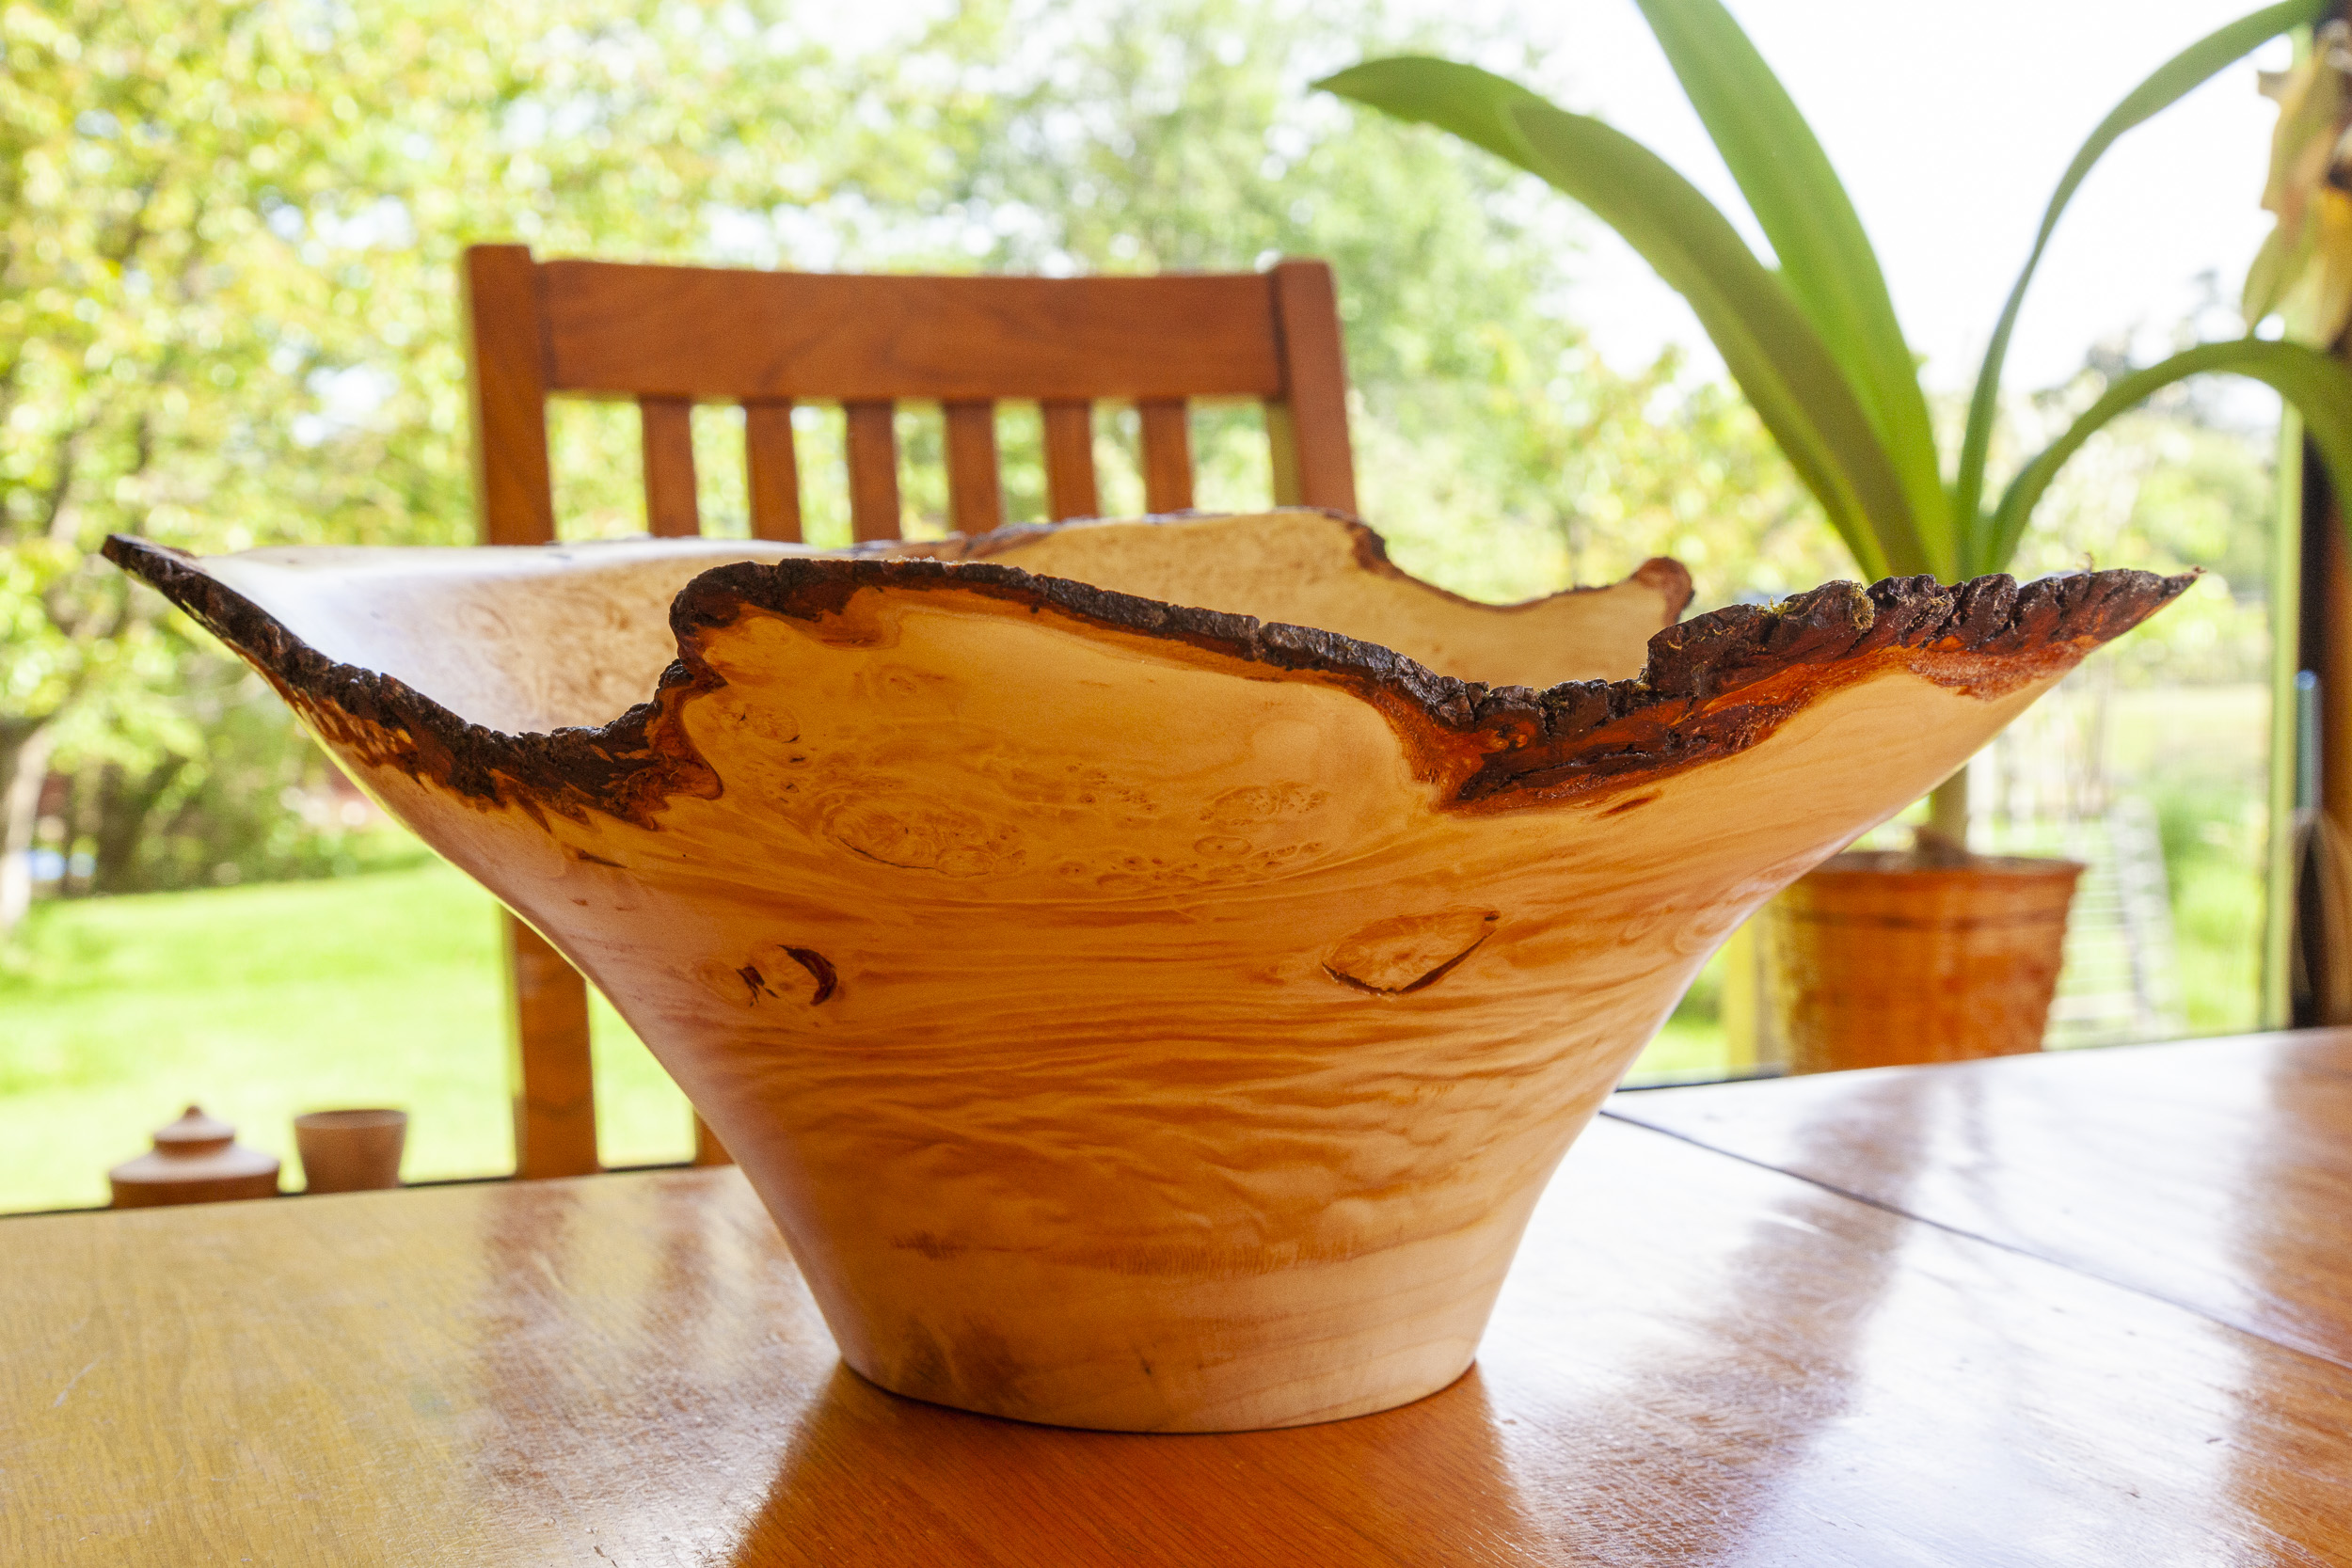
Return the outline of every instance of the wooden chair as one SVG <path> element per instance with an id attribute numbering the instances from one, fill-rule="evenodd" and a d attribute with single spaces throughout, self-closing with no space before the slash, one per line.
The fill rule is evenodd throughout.
<path id="1" fill-rule="evenodd" d="M 1049 514 L 1056 520 L 1099 514 L 1090 415 L 1095 401 L 1133 402 L 1139 410 L 1146 508 L 1156 513 L 1189 508 L 1194 495 L 1186 400 L 1250 398 L 1265 404 L 1276 501 L 1356 510 L 1342 339 L 1331 273 L 1323 261 L 1294 259 L 1261 274 L 1073 278 L 819 275 L 534 260 L 524 245 L 471 246 L 462 261 L 475 436 L 476 503 L 485 543 L 541 545 L 557 538 L 544 405 L 550 395 L 635 400 L 641 411 L 648 531 L 660 536 L 699 532 L 690 409 L 698 401 L 744 406 L 750 523 L 755 537 L 790 542 L 801 538 L 800 486 L 790 419 L 795 401 L 825 400 L 844 405 L 852 532 L 860 541 L 899 537 L 901 513 L 892 410 L 899 401 L 936 402 L 944 407 L 950 520 L 959 532 L 983 532 L 1004 522 L 994 420 L 997 401 L 1036 401 L 1041 408 Z M 506 917 L 517 1177 L 563 1177 L 598 1170 L 585 987 L 579 974 L 530 928 Z M 698 1120 L 697 1164 L 727 1158 Z"/>

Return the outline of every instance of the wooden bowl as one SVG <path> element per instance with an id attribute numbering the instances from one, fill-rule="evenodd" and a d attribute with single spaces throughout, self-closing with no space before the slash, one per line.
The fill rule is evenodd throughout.
<path id="1" fill-rule="evenodd" d="M 269 550 L 202 560 L 120 537 L 107 553 L 188 610 L 271 679 L 365 789 L 539 929 L 612 999 L 734 1153 L 787 1235 L 850 1367 L 891 1390 L 1044 1423 L 1131 1430 L 1261 1429 L 1374 1412 L 1434 1392 L 1467 1369 L 1528 1214 L 1556 1163 L 1722 938 L 1772 892 L 1945 776 L 2091 647 L 2136 624 L 2187 583 L 2128 571 L 2013 582 L 1830 584 L 1770 609 L 1737 607 L 1677 625 L 1688 577 L 1659 562 L 1621 584 L 1502 609 L 1470 604 L 1402 577 L 1359 523 L 1297 512 L 1030 530 L 863 553 L 699 540 L 481 550 Z"/>

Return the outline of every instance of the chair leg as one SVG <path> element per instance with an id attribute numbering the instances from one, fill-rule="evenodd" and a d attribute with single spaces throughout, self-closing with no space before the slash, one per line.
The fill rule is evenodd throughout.
<path id="1" fill-rule="evenodd" d="M 501 915 L 510 990 L 510 1081 L 514 1094 L 516 1176 L 526 1180 L 593 1174 L 598 1169 L 586 983 L 563 957 L 528 926 L 503 911 Z"/>
<path id="2" fill-rule="evenodd" d="M 697 1113 L 693 1118 L 695 1143 L 692 1164 L 697 1166 L 715 1166 L 734 1164 L 733 1157 Z"/>

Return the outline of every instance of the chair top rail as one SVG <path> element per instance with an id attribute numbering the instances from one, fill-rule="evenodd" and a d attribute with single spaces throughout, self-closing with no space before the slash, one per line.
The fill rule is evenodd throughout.
<path id="1" fill-rule="evenodd" d="M 790 274 L 557 260 L 537 264 L 548 391 L 599 396 L 752 401 L 806 398 L 846 402 L 1148 399 L 1284 396 L 1273 290 L 1267 274 L 1067 278 Z"/>

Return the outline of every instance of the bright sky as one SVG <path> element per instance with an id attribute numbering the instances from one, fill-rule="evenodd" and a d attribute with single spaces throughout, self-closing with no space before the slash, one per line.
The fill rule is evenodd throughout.
<path id="1" fill-rule="evenodd" d="M 1965 388 L 2057 179 L 2091 128 L 2141 77 L 2189 43 L 2255 7 L 2254 0 L 1728 0 L 1731 8 L 1817 131 L 1878 249 L 1905 331 L 1936 388 Z M 2231 303 L 2269 221 L 2258 205 L 2274 114 L 2249 61 L 2233 67 L 2116 145 L 2074 198 L 2027 299 L 2010 359 L 2009 386 L 2023 390 L 2063 380 L 2092 343 L 2139 327 L 2142 356 L 2155 355 L 2198 299 L 2197 275 L 2213 270 Z M 1504 0 L 1534 36 L 1561 42 L 1549 75 L 1571 84 L 1566 108 L 1597 112 L 1673 162 L 1765 247 L 1631 0 Z M 1614 362 L 1642 361 L 1666 340 L 1688 341 L 1717 365 L 1686 309 L 1622 243 L 1597 234 L 1577 311 Z M 2255 58 L 2276 68 L 2288 58 L 2281 40 Z"/>

